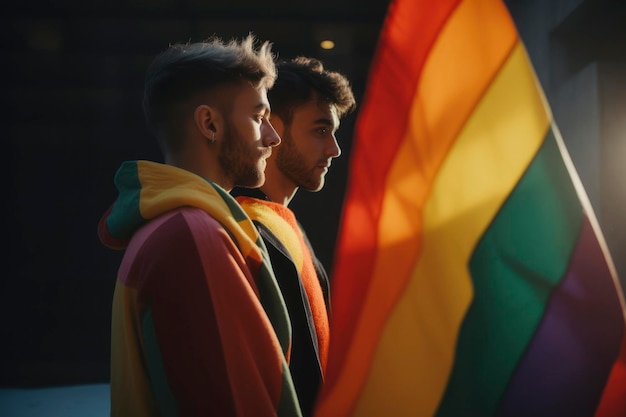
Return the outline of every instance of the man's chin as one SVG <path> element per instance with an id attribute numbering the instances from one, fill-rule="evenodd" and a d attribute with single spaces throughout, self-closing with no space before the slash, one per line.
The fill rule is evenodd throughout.
<path id="1" fill-rule="evenodd" d="M 325 182 L 323 181 L 318 184 L 310 184 L 309 186 L 305 186 L 301 185 L 299 188 L 303 189 L 309 192 L 318 192 L 322 190 L 324 186 Z"/>
<path id="2" fill-rule="evenodd" d="M 258 188 L 262 186 L 265 182 L 265 176 L 263 172 L 262 172 L 257 175 L 253 177 L 250 177 L 245 183 L 240 185 L 241 187 L 248 188 Z"/>

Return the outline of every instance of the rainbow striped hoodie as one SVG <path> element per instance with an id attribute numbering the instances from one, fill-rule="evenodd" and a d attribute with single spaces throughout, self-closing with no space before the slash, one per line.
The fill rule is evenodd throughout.
<path id="1" fill-rule="evenodd" d="M 291 344 L 291 329 L 285 305 L 271 268 L 265 247 L 251 221 L 232 197 L 218 186 L 203 178 L 182 169 L 149 161 L 127 161 L 122 164 L 114 178 L 120 195 L 99 222 L 99 235 L 104 245 L 125 251 L 118 273 L 113 302 L 111 337 L 111 416 L 297 416 L 301 414 L 287 363 Z"/>

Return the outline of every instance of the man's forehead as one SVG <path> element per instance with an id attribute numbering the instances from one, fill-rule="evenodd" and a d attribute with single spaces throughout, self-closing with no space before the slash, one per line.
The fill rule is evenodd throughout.
<path id="1" fill-rule="evenodd" d="M 325 116 L 325 118 L 329 123 L 329 124 L 335 128 L 339 127 L 340 122 L 336 105 L 335 105 L 326 101 L 322 103 L 318 103 L 318 107 Z"/>
<path id="2" fill-rule="evenodd" d="M 256 87 L 248 83 L 242 83 L 237 86 L 233 87 L 236 88 L 231 92 L 235 95 L 239 102 L 245 103 L 245 105 L 249 107 L 260 108 L 269 108 L 270 106 L 267 95 L 267 89 L 261 85 Z"/>
<path id="3" fill-rule="evenodd" d="M 316 109 L 316 111 L 320 116 L 323 115 L 333 123 L 338 123 L 339 119 L 336 105 L 333 104 L 326 100 L 316 100 L 309 103 L 309 109 Z"/>

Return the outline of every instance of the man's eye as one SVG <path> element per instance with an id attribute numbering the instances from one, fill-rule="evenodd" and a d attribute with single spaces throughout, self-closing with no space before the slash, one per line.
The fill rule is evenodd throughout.
<path id="1" fill-rule="evenodd" d="M 328 132 L 328 128 L 323 127 L 325 128 L 320 128 L 318 129 L 318 133 L 322 135 L 326 134 Z"/>

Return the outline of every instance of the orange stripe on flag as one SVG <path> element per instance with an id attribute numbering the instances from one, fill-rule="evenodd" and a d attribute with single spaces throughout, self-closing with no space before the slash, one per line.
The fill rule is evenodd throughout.
<path id="1" fill-rule="evenodd" d="M 420 256 L 410 273 L 408 285 L 403 289 L 384 325 L 383 331 L 373 343 L 378 343 L 356 415 L 381 415 L 388 411 L 390 415 L 433 415 L 444 393 L 454 360 L 458 334 L 473 297 L 473 286 L 467 267 L 477 242 L 525 171 L 542 143 L 549 125 L 542 96 L 536 88 L 535 79 L 522 44 L 517 42 L 515 48 L 483 96 L 446 156 L 431 186 L 431 191 L 423 209 L 423 221 L 420 231 L 423 241 Z M 391 281 L 387 272 L 399 262 L 390 258 L 379 267 L 378 282 Z M 371 313 L 376 314 L 377 300 L 372 299 Z M 405 208 L 407 214 L 416 212 L 417 207 Z M 405 275 L 392 273 L 394 280 Z M 513 118 L 509 109 L 517 107 Z M 390 213 L 391 218 L 399 217 L 399 213 Z"/>
<path id="2" fill-rule="evenodd" d="M 386 24 L 383 29 L 377 52 L 378 58 L 374 61 L 367 90 L 367 99 L 361 108 L 355 134 L 357 138 L 351 156 L 351 177 L 346 196 L 348 203 L 344 209 L 342 229 L 351 231 L 339 236 L 337 247 L 343 247 L 342 258 L 336 263 L 334 274 L 342 276 L 349 272 L 360 278 L 358 285 L 347 280 L 333 282 L 332 292 L 334 298 L 351 301 L 333 307 L 331 334 L 335 334 L 337 358 L 345 357 L 348 342 L 352 337 L 354 323 L 360 312 L 370 277 L 377 245 L 377 227 L 387 172 L 405 135 L 409 111 L 419 76 L 427 54 L 448 16 L 460 0 L 441 0 L 437 2 L 409 1 L 392 3 Z M 337 378 L 342 366 L 342 359 L 333 362 L 330 357 L 326 382 L 331 384 Z M 396 62 L 398 57 L 402 57 L 401 62 Z"/>
<path id="3" fill-rule="evenodd" d="M 369 91 L 357 128 L 350 180 L 338 245 L 337 265 L 333 275 L 333 316 L 329 376 L 318 409 L 318 417 L 352 415 L 369 371 L 371 361 L 384 325 L 405 288 L 419 258 L 422 235 L 422 213 L 438 171 L 454 141 L 478 102 L 517 42 L 516 30 L 504 5 L 492 0 L 465 1 L 450 15 L 444 14 L 455 6 L 452 2 L 406 1 L 394 2 L 382 34 L 377 61 L 370 78 Z M 431 13 L 447 20 L 432 28 L 441 28 L 434 44 L 416 43 L 416 39 L 431 36 L 431 32 L 424 33 L 419 21 Z M 429 53 L 423 68 L 403 64 Z M 409 91 L 412 97 L 408 103 L 390 92 Z M 373 409 L 365 405 L 355 410 L 358 415 L 376 414 Z M 403 132 L 389 131 L 389 127 L 402 126 Z M 412 76 L 406 74 L 396 75 L 400 72 L 418 71 Z M 465 58 L 460 71 L 458 64 L 459 57 Z M 401 142 L 397 143 L 395 134 L 400 134 Z M 416 85 L 410 84 L 414 77 L 418 80 Z M 406 28 L 415 28 L 411 34 Z M 402 48 L 410 43 L 411 49 Z"/>

